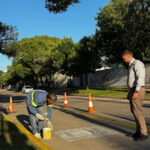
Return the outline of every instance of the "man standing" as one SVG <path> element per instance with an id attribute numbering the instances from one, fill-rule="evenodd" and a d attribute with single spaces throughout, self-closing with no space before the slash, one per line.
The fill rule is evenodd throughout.
<path id="1" fill-rule="evenodd" d="M 44 114 L 43 105 L 46 104 L 47 104 L 47 109 L 48 117 L 48 121 L 47 119 L 48 126 L 52 128 L 51 120 L 52 112 L 52 104 L 56 103 L 57 97 L 56 95 L 52 93 L 52 94 L 45 92 L 47 91 L 39 90 L 33 90 L 33 91 L 27 94 L 27 109 L 29 114 L 29 118 L 32 129 L 32 131 L 35 137 L 40 138 L 41 138 L 42 131 L 44 127 Z"/>
<path id="2" fill-rule="evenodd" d="M 144 89 L 145 83 L 145 68 L 144 64 L 140 61 L 133 58 L 133 55 L 131 51 L 126 50 L 126 51 L 123 52 L 122 57 L 123 61 L 128 64 L 129 64 L 128 73 L 128 82 L 127 82 L 129 90 L 127 98 L 129 99 L 131 112 L 133 113 L 136 123 L 136 131 L 133 135 L 133 138 L 136 140 L 142 141 L 147 139 L 148 138 L 147 129 L 145 121 L 143 114 L 142 107 L 142 101 L 144 100 L 145 92 L 145 87 Z"/>

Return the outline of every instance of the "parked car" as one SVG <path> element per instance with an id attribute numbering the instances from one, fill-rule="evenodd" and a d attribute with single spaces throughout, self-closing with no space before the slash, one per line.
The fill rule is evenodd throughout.
<path id="1" fill-rule="evenodd" d="M 27 94 L 28 93 L 34 90 L 33 89 L 30 85 L 26 85 L 22 88 L 22 92 Z"/>

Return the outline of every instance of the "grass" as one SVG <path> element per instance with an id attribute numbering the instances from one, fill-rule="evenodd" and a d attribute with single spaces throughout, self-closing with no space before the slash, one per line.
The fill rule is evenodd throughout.
<path id="1" fill-rule="evenodd" d="M 19 131 L 17 127 L 13 123 L 6 120 L 5 119 L 0 113 L 0 150 L 41 150 L 41 149 L 37 147 L 32 143 L 29 140 L 23 133 Z"/>
<path id="2" fill-rule="evenodd" d="M 92 96 L 97 97 L 108 97 L 121 98 L 125 98 L 127 97 L 128 89 L 126 88 L 106 88 L 102 89 L 73 89 L 66 91 L 69 93 L 67 94 L 73 95 L 88 96 L 89 94 L 90 92 Z M 150 92 L 148 91 L 146 91 L 145 99 L 150 99 Z"/>

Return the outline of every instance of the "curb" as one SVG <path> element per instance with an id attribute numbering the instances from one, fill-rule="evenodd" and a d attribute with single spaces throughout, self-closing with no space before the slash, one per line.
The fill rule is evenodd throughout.
<path id="1" fill-rule="evenodd" d="M 51 150 L 53 149 L 49 147 L 43 142 L 39 139 L 38 139 L 35 137 L 26 129 L 18 123 L 17 123 L 8 117 L 7 115 L 0 111 L 0 114 L 8 121 L 14 124 L 15 126 L 16 124 L 16 127 L 28 137 L 34 144 L 40 148 L 42 149 L 40 150 Z"/>
<path id="2" fill-rule="evenodd" d="M 123 103 L 128 104 L 129 102 L 130 101 L 124 98 L 117 98 L 113 97 L 115 98 L 105 97 L 92 97 L 93 100 L 96 101 L 108 102 L 117 103 Z M 77 99 L 81 98 L 84 99 L 88 99 L 88 96 L 74 96 L 70 95 L 72 96 L 67 96 L 69 97 Z M 150 106 L 150 100 L 144 99 L 143 104 L 144 105 L 145 105 L 148 106 L 146 105 Z M 58 99 L 62 99 L 64 97 L 59 95 L 61 97 Z"/>

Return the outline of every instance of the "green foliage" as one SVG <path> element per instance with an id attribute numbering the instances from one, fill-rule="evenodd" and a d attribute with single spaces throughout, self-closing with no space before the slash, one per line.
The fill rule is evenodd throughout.
<path id="1" fill-rule="evenodd" d="M 0 23 L 0 53 L 1 53 L 5 54 L 9 56 L 13 56 L 14 54 L 8 52 L 7 50 L 10 44 L 12 44 L 16 43 L 18 35 L 18 33 L 16 27 L 10 26 L 5 24 L 1 22 Z"/>
<path id="2" fill-rule="evenodd" d="M 81 2 L 78 0 L 45 0 L 46 4 L 45 8 L 46 7 L 50 12 L 58 13 L 63 12 L 65 12 L 69 6 L 73 4 Z"/>
<path id="3" fill-rule="evenodd" d="M 5 75 L 5 82 L 8 84 L 12 84 L 12 85 L 17 83 L 18 82 L 22 81 L 26 76 L 27 75 L 31 74 L 30 73 L 29 70 L 30 72 L 29 68 L 23 67 L 22 64 L 16 64 L 15 60 L 12 65 L 13 66 L 10 66 L 6 69 L 8 69 L 6 74 Z"/>
<path id="4" fill-rule="evenodd" d="M 140 59 L 144 61 L 145 62 L 150 62 L 150 24 L 150 0 L 138 0 L 136 1 L 131 2 L 133 3 L 129 3 L 128 9 L 128 13 L 125 18 L 125 19 L 129 21 L 125 21 L 126 41 L 124 42 L 128 43 L 127 47 L 128 47 L 132 50 L 133 50 L 135 57 Z"/>
<path id="5" fill-rule="evenodd" d="M 75 44 L 71 38 L 66 38 L 66 37 L 62 40 L 58 38 L 51 37 L 45 36 L 36 36 L 33 38 L 27 38 L 23 39 L 17 43 L 15 44 L 18 46 L 14 47 L 12 46 L 11 50 L 14 51 L 13 48 L 15 48 L 16 54 L 11 67 L 8 67 L 8 71 L 6 75 L 6 77 L 7 83 L 12 84 L 22 81 L 26 83 L 32 83 L 36 88 L 39 78 L 42 80 L 43 77 L 51 82 L 51 78 L 54 73 L 57 72 L 71 76 L 79 76 L 83 74 L 86 74 L 90 72 L 94 72 L 95 70 L 99 65 L 101 60 L 100 58 L 100 54 L 97 49 L 95 45 L 95 41 L 94 37 L 85 37 L 81 39 L 79 43 Z"/>
<path id="6" fill-rule="evenodd" d="M 74 58 L 76 55 L 75 45 L 72 39 L 70 38 L 65 38 L 61 41 L 63 42 L 57 46 L 59 47 L 55 47 L 57 48 L 53 51 L 54 61 L 53 60 L 54 64 L 54 67 L 57 68 L 57 69 L 60 73 L 68 75 L 72 75 L 72 71 L 71 69 L 73 68 L 71 68 L 74 62 L 73 63 L 74 59 Z"/>
<path id="7" fill-rule="evenodd" d="M 0 70 L 0 85 L 4 84 L 4 80 L 5 76 L 3 71 Z"/>
<path id="8" fill-rule="evenodd" d="M 60 44 L 62 40 L 58 38 L 45 36 L 36 36 L 33 38 L 27 38 L 23 39 L 16 44 L 17 45 L 17 49 L 15 49 L 17 53 L 15 54 L 17 54 L 14 59 L 13 62 L 12 66 L 8 68 L 7 78 L 9 83 L 16 83 L 21 80 L 22 80 L 27 83 L 31 83 L 36 86 L 38 78 L 44 76 L 51 74 L 51 72 L 53 72 L 52 64 L 50 63 L 53 58 L 53 54 L 52 56 L 53 50 L 54 48 L 58 46 L 59 42 Z M 14 51 L 13 47 L 12 46 L 11 50 Z"/>
<path id="9" fill-rule="evenodd" d="M 95 41 L 93 37 L 92 36 L 86 37 L 86 36 L 82 38 L 78 44 L 76 48 L 76 53 L 77 53 L 74 62 L 75 60 L 74 67 L 74 76 L 78 76 L 84 74 L 91 73 L 89 72 L 94 72 L 97 67 L 99 67 L 101 61 L 100 54 L 100 50 L 98 53 L 98 50 L 95 45 Z"/>
<path id="10" fill-rule="evenodd" d="M 111 98 L 109 97 L 113 98 L 111 97 L 118 98 L 123 98 L 125 100 L 128 93 L 128 89 L 126 88 L 104 88 L 100 89 L 70 89 L 72 90 L 68 89 L 66 92 L 71 95 L 87 96 L 88 96 L 90 92 L 92 96 L 95 97 L 106 97 Z M 150 99 L 150 95 L 149 90 L 146 90 L 145 100 L 146 98 L 147 100 Z"/>
<path id="11" fill-rule="evenodd" d="M 111 0 L 109 4 L 107 5 L 102 9 L 100 9 L 100 13 L 98 13 L 96 19 L 98 28 L 96 32 L 96 37 L 98 45 L 102 50 L 103 48 L 104 53 L 108 58 L 109 62 L 120 62 L 121 54 L 123 50 L 127 49 L 132 50 L 135 55 L 135 57 L 142 60 L 146 62 L 150 61 L 149 57 L 150 53 L 149 54 L 150 48 L 150 43 L 148 42 L 150 39 L 150 12 L 149 14 L 150 6 L 150 0 Z"/>

